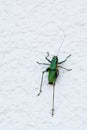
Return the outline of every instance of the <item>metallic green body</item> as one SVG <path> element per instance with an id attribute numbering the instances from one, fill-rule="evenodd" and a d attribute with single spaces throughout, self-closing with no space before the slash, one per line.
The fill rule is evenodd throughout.
<path id="1" fill-rule="evenodd" d="M 57 77 L 57 76 L 58 70 L 57 72 L 58 66 L 57 67 L 58 61 L 58 57 L 56 56 L 55 55 L 52 59 L 51 63 L 49 68 L 48 79 L 49 84 L 55 84 Z"/>

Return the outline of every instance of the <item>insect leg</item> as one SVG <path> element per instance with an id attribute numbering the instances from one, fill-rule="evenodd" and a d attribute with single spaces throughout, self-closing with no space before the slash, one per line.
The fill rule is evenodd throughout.
<path id="1" fill-rule="evenodd" d="M 59 75 L 59 70 L 57 68 L 57 78 Z"/>
<path id="2" fill-rule="evenodd" d="M 73 69 L 68 69 L 61 66 L 57 66 L 68 71 L 71 71 Z"/>
<path id="3" fill-rule="evenodd" d="M 48 72 L 49 68 L 46 69 L 46 70 L 42 72 L 41 84 L 40 85 L 40 90 L 37 96 L 39 96 L 41 94 L 42 90 L 43 77 L 45 72 Z"/>
<path id="4" fill-rule="evenodd" d="M 54 114 L 54 101 L 55 89 L 55 82 L 53 85 L 53 93 L 52 106 L 52 117 Z"/>
<path id="5" fill-rule="evenodd" d="M 49 65 L 51 64 L 43 63 L 37 62 L 38 64 L 43 65 Z"/>
<path id="6" fill-rule="evenodd" d="M 47 56 L 44 58 L 51 63 L 52 62 L 48 59 L 49 53 L 50 52 L 47 52 Z"/>
<path id="7" fill-rule="evenodd" d="M 65 62 L 71 55 L 71 54 L 65 58 L 66 59 L 58 63 L 59 64 L 61 64 Z"/>

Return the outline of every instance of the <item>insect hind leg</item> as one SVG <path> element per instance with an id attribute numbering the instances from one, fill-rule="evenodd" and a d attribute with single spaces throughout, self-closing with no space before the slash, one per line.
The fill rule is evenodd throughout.
<path id="1" fill-rule="evenodd" d="M 53 92 L 52 105 L 52 116 L 54 116 L 54 102 L 55 90 L 55 82 L 53 85 Z"/>
<path id="2" fill-rule="evenodd" d="M 54 116 L 54 104 L 55 92 L 55 83 L 56 81 L 53 83 L 53 91 L 52 104 L 52 116 Z M 56 78 L 57 80 L 57 78 L 59 75 L 59 70 L 57 68 Z"/>
<path id="3" fill-rule="evenodd" d="M 49 71 L 49 68 L 46 69 L 46 70 L 42 72 L 41 84 L 40 85 L 40 90 L 37 96 L 39 96 L 41 94 L 42 90 L 42 86 L 44 73 Z"/>

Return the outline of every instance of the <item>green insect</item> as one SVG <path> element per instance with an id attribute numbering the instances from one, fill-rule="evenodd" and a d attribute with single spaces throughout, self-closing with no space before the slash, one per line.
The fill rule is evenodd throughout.
<path id="1" fill-rule="evenodd" d="M 47 57 L 49 57 L 49 52 L 47 52 L 47 56 L 44 58 L 50 63 L 41 63 L 37 62 L 38 64 L 47 65 L 49 66 L 46 70 L 42 72 L 42 76 L 41 80 L 40 89 L 38 95 L 39 96 L 41 94 L 42 90 L 43 77 L 45 72 L 48 72 L 48 83 L 52 85 L 53 87 L 53 92 L 52 107 L 52 117 L 54 114 L 54 99 L 55 89 L 55 85 L 57 78 L 59 75 L 59 68 L 66 69 L 64 70 L 70 71 L 73 69 L 68 69 L 61 66 L 61 64 L 65 62 L 71 55 L 71 54 L 64 59 L 66 60 L 64 60 L 60 62 L 59 63 L 58 57 L 59 56 L 57 56 L 60 49 L 63 44 L 65 38 L 65 34 L 63 29 L 59 26 L 57 27 L 63 32 L 64 36 L 61 45 L 60 43 L 60 47 L 58 49 L 57 54 L 55 57 L 54 54 L 51 60 Z"/>
<path id="2" fill-rule="evenodd" d="M 41 63 L 37 62 L 39 64 L 45 65 L 49 65 L 49 66 L 46 70 L 42 72 L 41 84 L 40 85 L 40 90 L 38 94 L 38 96 L 41 94 L 42 90 L 43 77 L 45 72 L 48 72 L 48 83 L 52 85 L 53 87 L 53 95 L 52 108 L 52 117 L 54 114 L 54 100 L 55 86 L 56 80 L 59 74 L 59 68 L 66 69 L 64 70 L 71 71 L 71 69 L 69 69 L 65 68 L 59 65 L 63 63 L 72 55 L 70 54 L 71 55 L 67 56 L 65 60 L 60 62 L 58 61 L 58 57 L 57 56 L 53 56 L 52 60 L 48 59 L 49 54 L 47 51 L 47 56 L 45 57 L 46 59 L 49 63 L 50 64 L 45 63 Z"/>

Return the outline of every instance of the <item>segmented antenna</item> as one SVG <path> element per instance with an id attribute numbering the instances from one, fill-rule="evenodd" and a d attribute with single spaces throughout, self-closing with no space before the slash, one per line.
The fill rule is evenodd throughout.
<path id="1" fill-rule="evenodd" d="M 58 25 L 57 25 L 60 30 L 62 31 L 64 36 L 63 35 L 63 39 L 58 49 L 57 54 L 57 56 L 64 42 L 65 38 L 65 33 L 63 29 Z"/>

